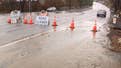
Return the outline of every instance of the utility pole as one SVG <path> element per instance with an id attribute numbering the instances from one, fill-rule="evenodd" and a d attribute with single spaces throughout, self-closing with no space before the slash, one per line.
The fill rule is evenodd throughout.
<path id="1" fill-rule="evenodd" d="M 23 5 L 24 1 L 25 0 L 17 0 L 17 1 L 19 4 L 19 9 L 22 13 L 23 11 L 23 10 L 24 6 L 23 8 L 24 4 Z"/>
<path id="2" fill-rule="evenodd" d="M 21 8 L 22 8 L 21 5 L 21 0 L 19 1 L 19 5 L 20 11 L 22 11 Z"/>
<path id="3" fill-rule="evenodd" d="M 29 12 L 31 16 L 31 0 L 27 1 L 29 2 Z"/>

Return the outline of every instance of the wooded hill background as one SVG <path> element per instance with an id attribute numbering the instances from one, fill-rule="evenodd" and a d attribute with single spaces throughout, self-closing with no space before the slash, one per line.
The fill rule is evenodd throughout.
<path id="1" fill-rule="evenodd" d="M 19 1 L 13 0 L 0 0 L 0 12 L 10 12 L 11 10 L 15 10 L 15 9 L 23 11 L 21 12 L 25 12 L 29 11 L 29 2 L 31 2 L 31 11 L 39 11 L 43 9 L 47 9 L 48 7 L 52 7 L 53 6 L 57 8 L 58 10 L 69 9 L 76 8 L 80 8 L 85 6 L 89 6 L 92 5 L 93 0 L 32 0 L 34 1 L 30 0 L 24 0 L 20 1 L 20 0 Z"/>

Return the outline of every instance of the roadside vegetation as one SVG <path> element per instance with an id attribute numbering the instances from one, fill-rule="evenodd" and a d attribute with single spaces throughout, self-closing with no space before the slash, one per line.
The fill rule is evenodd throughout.
<path id="1" fill-rule="evenodd" d="M 111 14 L 112 12 L 111 16 L 112 20 L 110 23 L 110 34 L 109 32 L 108 36 L 111 41 L 111 47 L 110 48 L 112 51 L 121 52 L 121 0 L 109 0 L 107 5 L 111 8 Z M 116 17 L 116 24 L 113 24 L 113 19 L 115 15 Z"/>
<path id="2" fill-rule="evenodd" d="M 9 12 L 16 9 L 19 10 L 23 11 L 21 12 L 25 12 L 29 11 L 29 6 L 30 8 L 29 3 L 31 6 L 31 11 L 39 11 L 43 9 L 47 9 L 49 7 L 55 7 L 59 10 L 67 9 L 80 8 L 87 6 L 93 5 L 92 4 L 93 0 L 39 0 L 31 1 L 31 5 L 29 2 L 30 1 L 25 1 L 25 0 L 17 2 L 18 1 L 10 0 L 3 0 L 2 2 L 1 0 L 0 7 L 0 12 L 5 12 L 3 13 Z"/>

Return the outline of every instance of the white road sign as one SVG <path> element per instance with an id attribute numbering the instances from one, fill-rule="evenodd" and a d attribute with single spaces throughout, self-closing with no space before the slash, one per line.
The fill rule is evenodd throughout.
<path id="1" fill-rule="evenodd" d="M 37 15 L 35 24 L 45 25 L 49 25 L 49 20 L 48 16 L 38 16 Z"/>

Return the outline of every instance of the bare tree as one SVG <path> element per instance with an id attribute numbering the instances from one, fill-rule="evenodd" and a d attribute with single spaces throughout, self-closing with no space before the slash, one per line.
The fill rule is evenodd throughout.
<path id="1" fill-rule="evenodd" d="M 19 8 L 21 11 L 22 13 L 24 11 L 25 1 L 26 0 L 21 1 L 23 0 L 20 0 L 19 4 Z"/>

